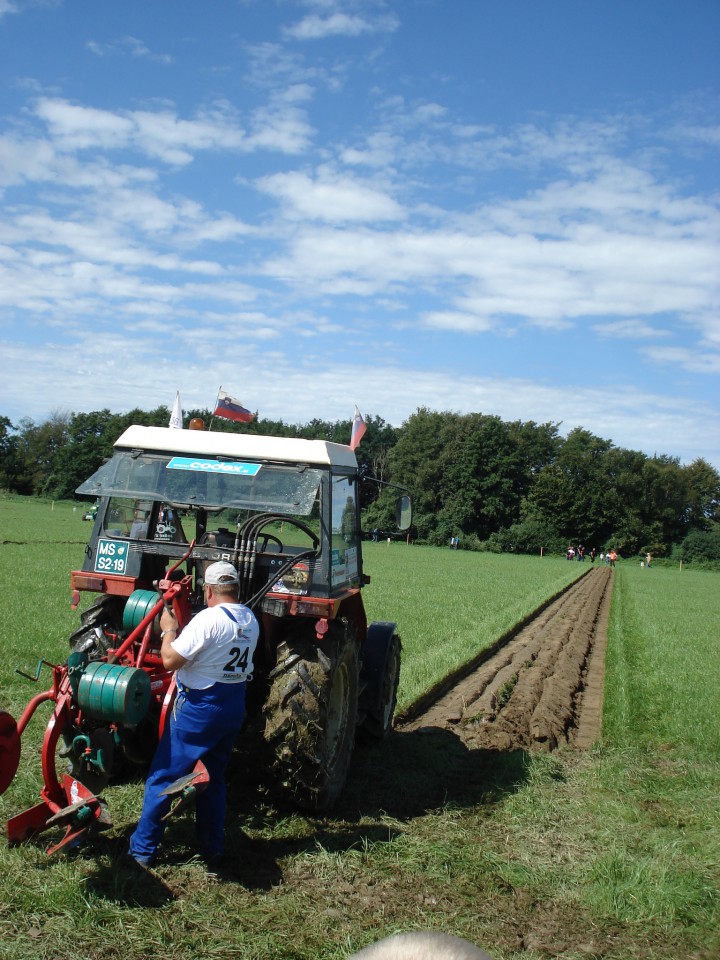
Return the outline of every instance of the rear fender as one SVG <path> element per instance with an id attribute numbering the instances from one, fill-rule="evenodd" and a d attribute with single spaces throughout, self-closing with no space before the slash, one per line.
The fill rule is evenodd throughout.
<path id="1" fill-rule="evenodd" d="M 397 630 L 396 622 L 377 621 L 371 623 L 368 628 L 366 640 L 361 649 L 362 664 L 361 675 L 361 688 L 364 689 L 377 687 L 385 667 L 387 648 Z"/>
<path id="2" fill-rule="evenodd" d="M 359 703 L 360 713 L 359 721 L 364 732 L 377 739 L 382 739 L 390 732 L 396 707 L 400 670 L 401 644 L 395 622 L 374 622 L 369 627 L 366 641 L 361 650 L 361 691 Z"/>

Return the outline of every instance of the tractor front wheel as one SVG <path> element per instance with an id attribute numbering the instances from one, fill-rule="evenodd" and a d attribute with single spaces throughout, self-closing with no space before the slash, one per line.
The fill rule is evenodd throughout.
<path id="1" fill-rule="evenodd" d="M 87 654 L 89 661 L 104 659 L 112 642 L 106 631 L 118 633 L 121 628 L 122 620 L 122 604 L 118 597 L 104 595 L 87 608 L 81 615 L 81 626 L 72 633 L 69 639 L 70 648 L 72 652 Z"/>

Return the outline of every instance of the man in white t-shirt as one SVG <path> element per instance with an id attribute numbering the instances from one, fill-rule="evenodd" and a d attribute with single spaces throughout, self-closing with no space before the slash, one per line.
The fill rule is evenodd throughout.
<path id="1" fill-rule="evenodd" d="M 234 742 L 243 724 L 245 715 L 245 685 L 252 677 L 253 657 L 259 634 L 258 623 L 252 611 L 238 602 L 238 572 L 232 564 L 223 561 L 209 565 L 205 572 L 203 588 L 207 605 L 179 633 L 177 619 L 167 607 L 161 615 L 161 656 L 166 669 L 176 671 L 177 699 L 150 768 L 145 788 L 142 814 L 130 841 L 130 856 L 143 866 L 152 866 L 165 829 L 163 818 L 170 808 L 171 799 L 162 792 L 179 778 L 191 772 L 197 761 L 202 760 L 211 776 L 208 785 L 196 798 L 196 835 L 200 853 L 207 862 L 218 861 L 223 851 L 226 794 L 225 773 Z"/>

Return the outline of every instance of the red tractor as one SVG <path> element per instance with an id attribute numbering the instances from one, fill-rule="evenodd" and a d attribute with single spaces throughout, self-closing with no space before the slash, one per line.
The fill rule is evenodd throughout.
<path id="1" fill-rule="evenodd" d="M 65 826 L 65 836 L 48 850 L 58 849 L 107 822 L 107 811 L 100 794 L 118 768 L 149 763 L 175 696 L 173 676 L 162 667 L 158 619 L 164 604 L 172 605 L 181 627 L 202 607 L 203 572 L 209 563 L 226 559 L 238 568 L 242 601 L 254 610 L 261 626 L 253 680 L 248 689 L 248 725 L 259 732 L 272 752 L 272 766 L 279 781 L 300 807 L 317 810 L 330 808 L 344 787 L 358 727 L 380 739 L 391 729 L 400 671 L 400 640 L 394 622 L 368 623 L 360 591 L 368 579 L 363 574 L 359 499 L 360 476 L 354 452 L 347 446 L 316 440 L 133 426 L 116 441 L 114 454 L 76 492 L 96 498 L 98 509 L 82 569 L 71 573 L 71 587 L 77 604 L 83 591 L 96 595 L 71 637 L 69 658 L 61 665 L 51 664 L 52 686 L 32 699 L 17 723 L 8 713 L 0 713 L 0 794 L 8 788 L 19 766 L 21 735 L 41 702 L 55 703 L 43 740 L 41 803 L 10 819 L 7 828 L 9 843 L 17 843 L 53 826 Z M 207 775 L 201 765 L 175 787 L 184 800 L 203 785 Z M 395 503 L 399 530 L 410 528 L 410 498 L 402 494 Z"/>

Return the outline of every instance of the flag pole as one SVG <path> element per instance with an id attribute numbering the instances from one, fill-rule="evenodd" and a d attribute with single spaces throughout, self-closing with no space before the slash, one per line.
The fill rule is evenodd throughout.
<path id="1" fill-rule="evenodd" d="M 222 389 L 222 386 L 219 387 L 216 397 L 216 402 L 213 407 L 213 411 L 211 415 L 211 419 L 208 429 L 210 432 L 214 418 L 214 411 L 217 407 L 217 404 L 219 399 L 219 395 Z"/>

